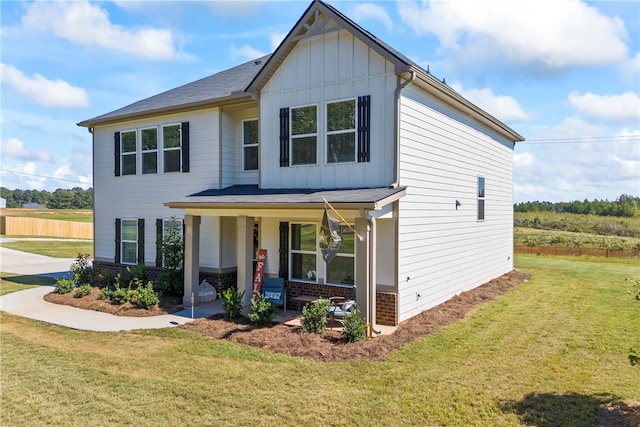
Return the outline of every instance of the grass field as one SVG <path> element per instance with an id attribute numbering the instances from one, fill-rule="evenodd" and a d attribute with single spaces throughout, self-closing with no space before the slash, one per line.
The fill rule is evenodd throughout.
<path id="1" fill-rule="evenodd" d="M 31 209 L 15 209 L 5 208 L 0 210 L 0 216 L 17 216 L 35 218 L 50 219 L 80 222 L 93 222 L 93 210 L 54 209 L 35 210 Z"/>
<path id="2" fill-rule="evenodd" d="M 543 230 L 531 228 L 514 227 L 514 243 L 517 245 L 523 245 L 539 247 L 564 247 L 582 249 L 615 250 L 637 255 L 640 251 L 640 238 L 613 236 L 607 236 L 584 233 L 553 230 Z"/>
<path id="3" fill-rule="evenodd" d="M 25 239 L 12 242 L 3 242 L 1 246 L 11 249 L 42 255 L 59 258 L 76 258 L 79 253 L 88 254 L 93 258 L 93 241 L 56 240 L 31 240 Z"/>
<path id="4" fill-rule="evenodd" d="M 607 404 L 612 416 L 625 400 L 640 404 L 640 368 L 628 365 L 628 347 L 640 345 L 637 327 L 640 305 L 628 294 L 629 284 L 624 279 L 638 274 L 638 264 L 594 262 L 519 255 L 515 258 L 518 268 L 533 275 L 531 280 L 459 322 L 390 354 L 383 362 L 324 363 L 279 355 L 219 340 L 213 340 L 179 329 L 113 333 L 92 333 L 63 328 L 2 314 L 2 398 L 0 411 L 2 425 L 104 425 L 125 424 L 148 425 L 460 425 L 499 426 L 503 425 L 572 426 L 597 425 L 598 417 L 608 414 L 600 405 Z"/>

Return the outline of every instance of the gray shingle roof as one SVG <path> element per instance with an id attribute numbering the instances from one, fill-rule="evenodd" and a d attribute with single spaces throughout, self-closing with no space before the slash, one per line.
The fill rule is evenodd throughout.
<path id="1" fill-rule="evenodd" d="M 360 207 L 374 209 L 381 207 L 404 196 L 406 187 L 388 188 L 324 189 L 262 189 L 255 185 L 237 185 L 223 189 L 209 189 L 166 204 L 171 207 L 190 208 L 206 207 L 211 208 L 251 208 L 258 207 L 262 209 L 277 208 L 283 209 L 305 205 L 309 207 L 324 207 L 323 198 L 333 205 L 344 207 Z"/>
<path id="2" fill-rule="evenodd" d="M 80 126 L 90 126 L 94 123 L 132 115 L 160 110 L 173 107 L 185 106 L 191 104 L 225 98 L 244 91 L 248 85 L 268 60 L 271 55 L 267 55 L 261 58 L 256 59 L 218 73 L 150 97 L 113 111 L 79 123 Z"/>

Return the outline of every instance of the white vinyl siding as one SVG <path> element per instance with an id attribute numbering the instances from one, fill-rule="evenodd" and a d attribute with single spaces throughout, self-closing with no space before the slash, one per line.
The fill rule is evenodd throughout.
<path id="1" fill-rule="evenodd" d="M 399 322 L 405 320 L 452 297 L 461 292 L 478 286 L 513 269 L 513 227 L 512 168 L 513 144 L 486 130 L 467 117 L 434 100 L 415 87 L 411 86 L 402 92 L 401 107 L 400 185 L 407 186 L 407 194 L 399 203 L 398 269 L 399 297 Z M 477 221 L 478 176 L 484 177 L 492 184 L 486 187 L 486 198 L 492 201 L 486 205 L 486 221 Z M 456 211 L 456 200 L 461 202 Z"/>
<path id="2" fill-rule="evenodd" d="M 94 151 L 95 249 L 95 259 L 113 262 L 115 255 L 114 235 L 115 231 L 113 225 L 115 218 L 145 218 L 149 224 L 154 223 L 157 218 L 184 217 L 184 212 L 179 209 L 170 209 L 163 204 L 207 189 L 220 187 L 218 148 L 219 144 L 218 109 L 211 109 L 196 112 L 157 117 L 106 126 L 97 126 L 94 131 Z M 120 131 L 122 139 L 122 129 L 141 129 L 157 126 L 169 125 L 184 122 L 190 122 L 190 173 L 176 173 L 140 174 L 136 176 L 114 177 L 113 152 L 114 133 Z M 218 243 L 220 230 L 218 218 L 209 220 L 203 217 L 201 229 L 201 260 L 203 267 L 218 268 L 220 261 Z M 149 266 L 155 264 L 156 256 L 156 244 L 146 244 L 144 259 Z M 156 228 L 148 226 L 145 231 L 144 242 L 156 242 Z"/>
<path id="3" fill-rule="evenodd" d="M 263 188 L 331 188 L 386 187 L 394 182 L 395 132 L 394 124 L 395 110 L 394 92 L 398 81 L 393 65 L 355 38 L 345 29 L 300 40 L 260 92 L 260 125 L 262 142 L 260 148 L 260 183 Z M 350 99 L 370 95 L 370 119 L 371 125 L 370 162 L 328 162 L 327 144 L 326 103 Z M 280 167 L 280 152 L 272 144 L 277 144 L 280 136 L 279 109 L 318 105 L 317 154 L 316 164 L 293 167 Z M 290 166 L 294 164 L 290 158 Z"/>

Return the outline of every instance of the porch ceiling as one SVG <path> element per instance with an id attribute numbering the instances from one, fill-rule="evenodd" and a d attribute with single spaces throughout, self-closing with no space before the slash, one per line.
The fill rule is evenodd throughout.
<path id="1" fill-rule="evenodd" d="M 324 207 L 323 197 L 336 208 L 349 209 L 356 209 L 379 210 L 404 196 L 406 192 L 406 187 L 388 188 L 326 189 L 261 189 L 254 185 L 239 185 L 221 189 L 210 189 L 183 198 L 179 200 L 165 203 L 169 208 L 194 209 L 318 209 Z"/>

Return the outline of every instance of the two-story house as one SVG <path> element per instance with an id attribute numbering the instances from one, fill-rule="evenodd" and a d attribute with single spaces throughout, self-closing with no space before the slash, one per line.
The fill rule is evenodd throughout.
<path id="1" fill-rule="evenodd" d="M 327 4 L 314 0 L 274 53 L 80 123 L 93 133 L 95 214 L 95 262 L 116 267 L 144 262 L 150 268 L 162 264 L 158 245 L 171 217 L 185 221 L 185 304 L 204 277 L 219 289 L 235 285 L 250 298 L 256 248 L 267 249 L 265 275 L 285 277 L 289 302 L 297 295 L 351 296 L 354 284 L 363 316 L 373 324 L 397 324 L 460 293 L 513 270 L 513 210 L 512 181 L 514 144 L 523 137 Z M 325 198 L 357 232 L 358 237 L 344 224 L 340 252 L 326 265 L 318 247 Z"/>

